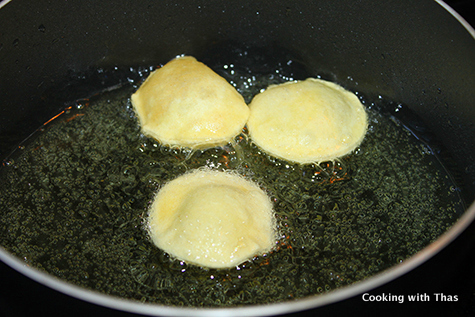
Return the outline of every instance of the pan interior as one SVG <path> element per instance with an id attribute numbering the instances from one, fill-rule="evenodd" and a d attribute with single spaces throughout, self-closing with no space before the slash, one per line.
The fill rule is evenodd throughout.
<path id="1" fill-rule="evenodd" d="M 362 280 L 404 261 L 434 241 L 454 223 L 464 210 L 457 185 L 436 154 L 437 142 L 421 129 L 414 131 L 411 126 L 422 126 L 405 106 L 378 95 L 356 91 L 369 116 L 369 128 L 364 141 L 354 153 L 335 161 L 304 165 L 294 164 L 268 156 L 252 143 L 245 130 L 228 146 L 201 151 L 168 148 L 141 134 L 129 98 L 140 83 L 131 79 L 131 83 L 70 104 L 6 159 L 0 171 L 0 203 L 4 211 L 0 216 L 0 244 L 30 265 L 74 284 L 107 294 L 147 302 L 178 306 L 209 307 L 233 306 L 284 301 L 327 292 Z M 276 250 L 231 269 L 219 270 L 200 268 L 172 258 L 152 244 L 143 226 L 152 197 L 163 184 L 189 170 L 204 166 L 219 170 L 232 169 L 260 184 L 273 200 L 278 224 L 279 236 Z M 266 86 L 311 76 L 325 78 L 325 74 L 308 74 L 292 59 L 277 61 L 264 69 L 249 65 L 222 63 L 217 61 L 211 67 L 229 81 L 248 101 Z M 144 79 L 152 68 L 136 70 Z"/>

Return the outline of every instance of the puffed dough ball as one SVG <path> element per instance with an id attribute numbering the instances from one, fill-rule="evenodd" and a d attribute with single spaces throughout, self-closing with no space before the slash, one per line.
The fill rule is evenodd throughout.
<path id="1" fill-rule="evenodd" d="M 271 250 L 275 242 L 275 220 L 272 209 L 272 203 L 266 194 L 255 184 L 234 173 L 200 169 L 183 175 L 168 183 L 158 192 L 150 208 L 148 223 L 151 237 L 154 244 L 171 255 L 180 260 L 207 268 L 226 268 L 236 266 L 256 255 L 263 254 Z"/>
<path id="2" fill-rule="evenodd" d="M 224 145 L 241 132 L 249 116 L 249 109 L 241 95 L 228 82 L 202 63 L 190 56 L 183 56 L 175 59 L 153 72 L 132 96 L 131 100 L 138 117 L 143 133 L 166 145 L 202 149 Z"/>
<path id="3" fill-rule="evenodd" d="M 250 136 L 254 143 L 273 156 L 286 160 L 303 164 L 310 163 L 316 163 L 334 159 L 346 155 L 355 149 L 363 140 L 367 127 L 367 117 L 364 107 L 355 95 L 336 84 L 322 80 L 310 78 L 304 81 L 290 82 L 278 85 L 272 85 L 263 92 L 255 96 L 250 104 L 251 113 L 247 124 Z"/>

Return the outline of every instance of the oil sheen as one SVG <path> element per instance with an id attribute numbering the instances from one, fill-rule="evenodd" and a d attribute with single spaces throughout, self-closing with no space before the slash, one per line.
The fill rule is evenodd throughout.
<path id="1" fill-rule="evenodd" d="M 382 98 L 370 98 L 358 93 L 368 112 L 369 126 L 365 139 L 355 152 L 336 161 L 304 165 L 294 164 L 266 155 L 249 140 L 246 129 L 231 144 L 203 151 L 168 148 L 141 134 L 129 97 L 137 88 L 136 83 L 73 104 L 3 162 L 0 172 L 0 244 L 27 264 L 74 284 L 107 294 L 140 301 L 180 306 L 210 307 L 247 305 L 284 301 L 327 292 L 362 280 L 401 262 L 421 250 L 445 232 L 464 210 L 456 187 L 427 144 L 422 143 L 395 118 L 381 113 L 381 107 L 392 103 Z M 229 269 L 206 269 L 174 259 L 153 245 L 144 227 L 149 205 L 159 187 L 189 170 L 204 166 L 219 170 L 232 169 L 258 184 L 272 198 L 278 225 L 278 240 L 273 251 Z M 276 70 L 264 75 L 238 70 L 232 64 L 218 65 L 220 72 L 248 101 L 264 87 L 293 79 Z"/>

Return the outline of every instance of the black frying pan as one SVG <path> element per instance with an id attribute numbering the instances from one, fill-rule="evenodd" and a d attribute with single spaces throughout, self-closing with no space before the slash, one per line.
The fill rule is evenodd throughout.
<path id="1" fill-rule="evenodd" d="M 474 105 L 475 95 L 475 42 L 471 33 L 440 4 L 434 1 L 320 1 L 234 2 L 211 1 L 201 4 L 190 2 L 131 1 L 87 3 L 79 1 L 12 1 L 0 9 L 1 32 L 0 61 L 1 112 L 0 123 L 0 152 L 3 158 L 22 140 L 59 111 L 66 102 L 89 95 L 127 79 L 124 75 L 114 76 L 113 67 L 148 66 L 165 62 L 178 54 L 184 53 L 205 59 L 210 49 L 231 44 L 259 49 L 270 48 L 296 56 L 308 73 L 324 73 L 351 89 L 360 89 L 386 97 L 409 106 L 436 138 L 454 163 L 450 165 L 460 184 L 463 198 L 469 205 L 475 197 L 475 109 Z M 346 312 L 356 306 L 379 312 L 396 309 L 438 312 L 449 307 L 461 314 L 470 308 L 471 272 L 466 263 L 473 240 L 473 225 L 464 231 L 465 226 L 459 228 L 460 237 L 426 263 L 388 284 L 372 290 L 370 294 L 393 293 L 433 293 L 460 294 L 460 303 L 435 303 L 431 305 L 363 302 L 359 296 L 321 308 L 322 312 Z M 25 286 L 25 295 L 34 303 L 43 307 L 41 302 L 34 299 L 37 293 L 49 292 L 59 299 L 58 309 L 69 311 L 69 306 L 83 306 L 75 299 L 47 290 L 23 277 L 15 277 L 15 283 L 10 280 L 11 271 L 6 269 L 5 283 Z M 4 297 L 3 310 L 6 315 L 17 310 L 10 303 L 12 297 Z M 97 78 L 89 75 L 98 67 L 110 72 L 110 76 Z M 105 309 L 88 303 L 84 309 L 94 314 L 103 313 Z M 29 308 L 25 306 L 17 311 L 29 313 Z"/>

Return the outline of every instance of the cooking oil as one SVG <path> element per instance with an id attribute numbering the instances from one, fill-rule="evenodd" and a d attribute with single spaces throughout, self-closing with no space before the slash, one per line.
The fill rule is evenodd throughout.
<path id="1" fill-rule="evenodd" d="M 3 162 L 0 172 L 0 244 L 27 264 L 74 284 L 110 295 L 146 302 L 168 305 L 202 307 L 235 306 L 285 301 L 323 293 L 360 281 L 404 261 L 428 245 L 449 229 L 464 210 L 456 185 L 427 144 L 422 142 L 401 122 L 389 113 L 382 113 L 381 108 L 402 108 L 383 98 L 372 99 L 359 92 L 369 117 L 369 127 L 363 143 L 351 154 L 334 161 L 303 165 L 290 163 L 265 154 L 248 137 L 246 129 L 227 146 L 200 151 L 168 148 L 142 135 L 130 101 L 131 94 L 137 89 L 138 83 L 130 84 L 72 104 L 47 124 Z M 148 208 L 154 195 L 162 185 L 187 171 L 204 166 L 220 170 L 232 169 L 258 183 L 272 199 L 278 226 L 279 237 L 273 250 L 231 269 L 206 269 L 174 259 L 152 244 L 144 227 Z M 266 86 L 296 79 L 279 69 L 266 74 L 243 71 L 232 64 L 217 65 L 220 72 L 248 101 Z"/>

